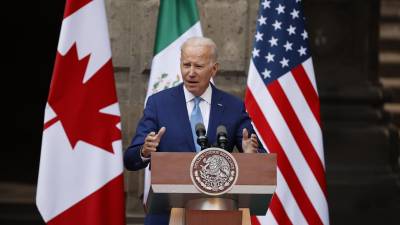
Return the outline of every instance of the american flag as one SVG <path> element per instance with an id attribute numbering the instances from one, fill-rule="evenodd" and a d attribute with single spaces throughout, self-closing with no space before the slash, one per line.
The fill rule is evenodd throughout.
<path id="1" fill-rule="evenodd" d="M 278 162 L 277 177 L 277 189 L 271 201 L 266 216 L 252 217 L 252 224 L 329 224 L 325 168 L 320 116 L 320 107 L 310 50 L 307 43 L 309 37 L 304 26 L 305 19 L 301 9 L 301 0 L 261 0 L 250 64 L 245 101 L 247 110 L 253 121 L 256 130 L 261 141 L 269 153 L 277 153 Z"/>

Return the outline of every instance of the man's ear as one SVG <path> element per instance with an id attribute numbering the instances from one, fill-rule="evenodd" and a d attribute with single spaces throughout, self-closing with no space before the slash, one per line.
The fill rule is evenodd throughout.
<path id="1" fill-rule="evenodd" d="M 213 66 L 213 72 L 212 76 L 213 78 L 216 74 L 219 68 L 219 63 L 215 63 Z"/>

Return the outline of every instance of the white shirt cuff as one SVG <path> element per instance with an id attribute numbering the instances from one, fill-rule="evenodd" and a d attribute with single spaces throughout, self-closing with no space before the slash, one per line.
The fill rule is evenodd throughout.
<path id="1" fill-rule="evenodd" d="M 140 150 L 139 148 L 139 153 L 141 158 L 144 163 L 148 162 L 148 160 L 149 162 L 151 158 L 149 157 L 143 157 L 142 154 L 142 150 L 143 146 L 141 146 Z"/>

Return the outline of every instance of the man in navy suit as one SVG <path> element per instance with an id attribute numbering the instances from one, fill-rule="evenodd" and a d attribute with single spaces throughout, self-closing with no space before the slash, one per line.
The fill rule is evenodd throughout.
<path id="1" fill-rule="evenodd" d="M 125 167 L 129 170 L 138 170 L 146 167 L 150 161 L 152 152 L 163 152 L 167 151 L 184 152 L 191 151 L 196 152 L 196 144 L 192 134 L 194 129 L 191 121 L 195 105 L 194 101 L 197 96 L 197 106 L 201 112 L 202 120 L 205 126 L 210 143 L 215 143 L 217 126 L 222 125 L 226 126 L 228 141 L 227 150 L 232 151 L 235 145 L 240 152 L 255 153 L 258 149 L 258 142 L 253 130 L 250 119 L 241 100 L 216 88 L 210 81 L 216 74 L 218 69 L 217 56 L 217 49 L 215 43 L 210 39 L 202 37 L 195 37 L 187 40 L 181 47 L 181 60 L 180 67 L 183 80 L 183 84 L 160 92 L 149 97 L 147 101 L 143 116 L 140 120 L 134 137 L 124 156 Z M 145 220 L 145 224 L 168 224 L 169 215 L 160 215 L 148 214 Z"/>

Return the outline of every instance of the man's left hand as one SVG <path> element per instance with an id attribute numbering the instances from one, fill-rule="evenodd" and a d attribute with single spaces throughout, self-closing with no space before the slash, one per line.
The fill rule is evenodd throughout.
<path id="1" fill-rule="evenodd" d="M 249 135 L 249 134 L 246 128 L 244 128 L 243 131 L 242 148 L 245 154 L 246 153 L 256 153 L 258 152 L 258 148 L 259 146 L 256 134 L 251 134 L 250 138 Z"/>

